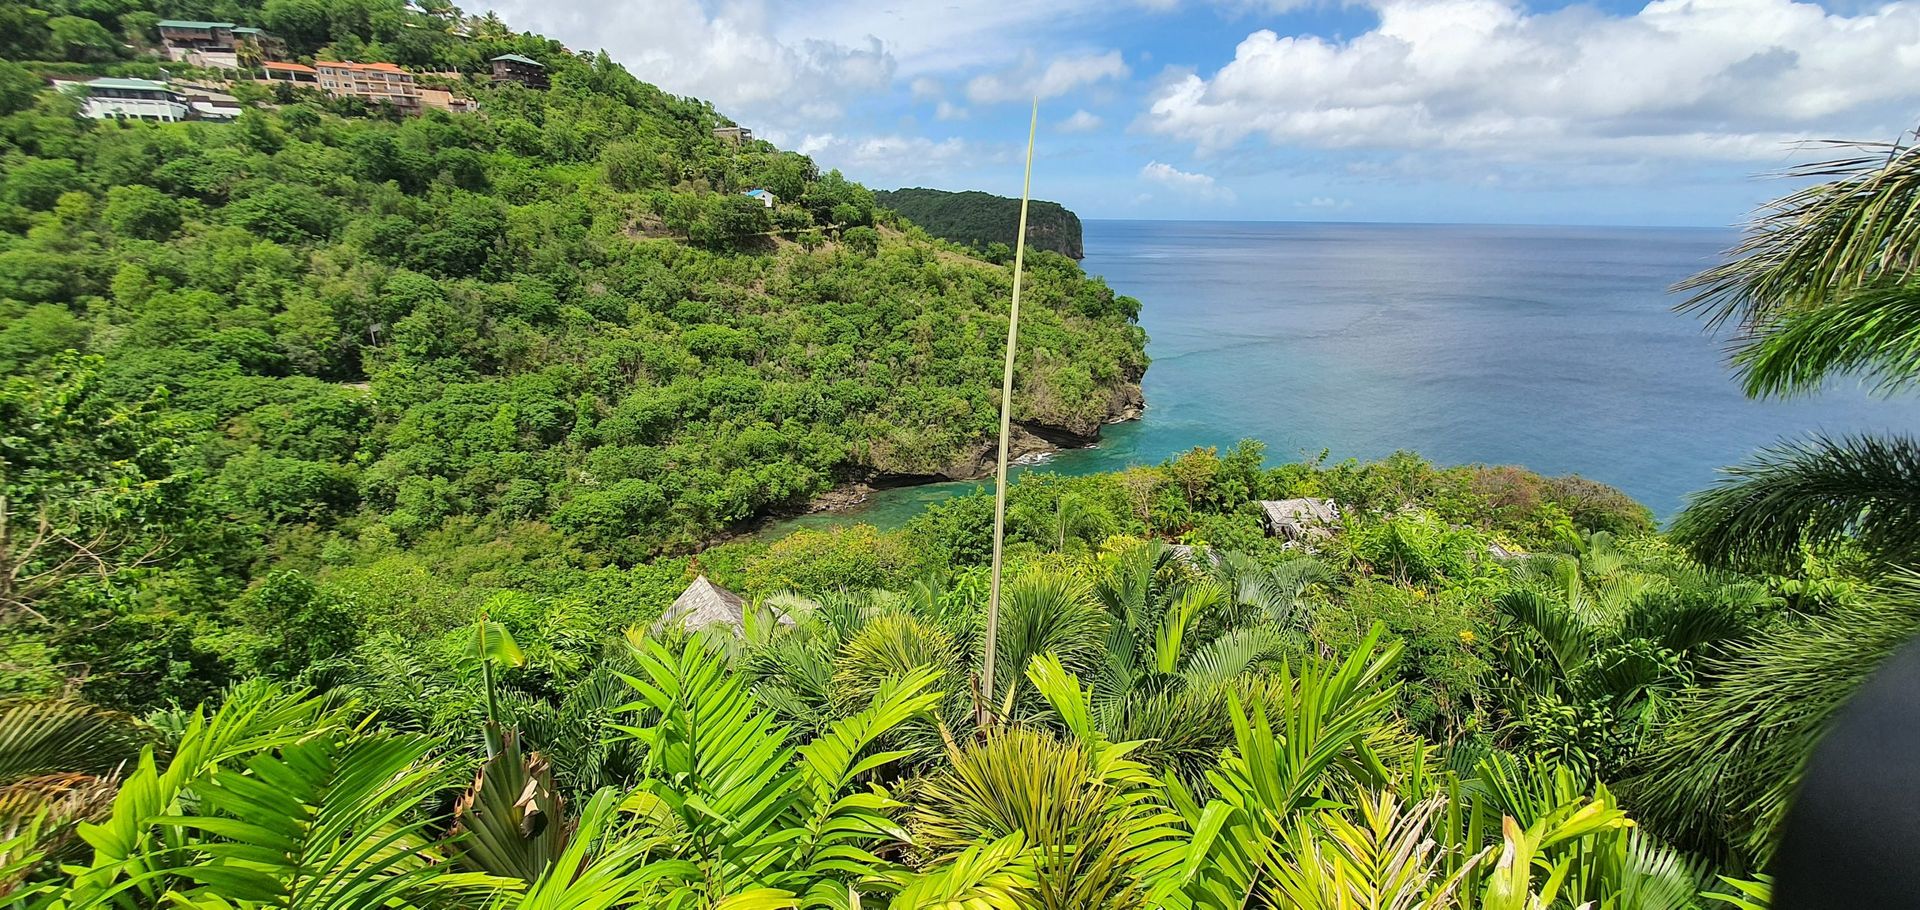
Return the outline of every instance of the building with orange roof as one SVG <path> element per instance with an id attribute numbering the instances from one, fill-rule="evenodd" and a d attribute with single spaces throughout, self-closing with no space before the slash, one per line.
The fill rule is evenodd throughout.
<path id="1" fill-rule="evenodd" d="M 332 95 L 343 97 L 355 97 L 370 104 L 385 102 L 408 114 L 419 113 L 422 103 L 419 88 L 412 74 L 391 63 L 361 63 L 350 61 L 317 61 L 315 65 L 320 87 Z"/>
<path id="2" fill-rule="evenodd" d="M 312 67 L 297 63 L 283 62 L 265 62 L 262 67 L 265 78 L 271 81 L 289 82 L 298 85 L 317 86 L 319 79 L 317 71 Z"/>

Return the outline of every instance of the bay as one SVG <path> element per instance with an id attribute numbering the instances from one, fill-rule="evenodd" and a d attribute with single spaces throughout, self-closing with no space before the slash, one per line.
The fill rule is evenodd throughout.
<path id="1" fill-rule="evenodd" d="M 1817 395 L 1784 401 L 1748 401 L 1724 361 L 1724 339 L 1708 335 L 1698 317 L 1674 312 L 1670 285 L 1716 262 L 1738 235 L 1723 229 L 1243 222 L 1087 221 L 1084 269 L 1139 300 L 1153 362 L 1143 385 L 1149 407 L 1142 421 L 1107 428 L 1099 447 L 1061 453 L 1036 469 L 1085 474 L 1158 461 L 1197 445 L 1227 447 L 1243 437 L 1263 440 L 1274 463 L 1320 455 L 1371 459 L 1408 449 L 1443 464 L 1518 464 L 1546 474 L 1576 473 L 1620 487 L 1667 519 L 1683 505 L 1685 495 L 1713 483 L 1717 469 L 1772 443 L 1814 432 L 1903 431 L 1920 423 L 1920 400 L 1876 398 L 1852 381 L 1837 382 Z M 933 502 L 983 487 L 977 482 L 882 490 L 856 510 L 781 522 L 778 529 L 859 522 L 895 528 Z"/>

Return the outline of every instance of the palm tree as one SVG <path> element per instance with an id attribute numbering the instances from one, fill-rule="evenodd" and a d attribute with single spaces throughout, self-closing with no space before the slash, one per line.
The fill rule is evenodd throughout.
<path id="1" fill-rule="evenodd" d="M 1703 315 L 1712 327 L 1734 327 L 1733 362 L 1753 398 L 1810 393 L 1832 376 L 1851 375 L 1872 381 L 1885 393 L 1908 391 L 1920 380 L 1920 172 L 1920 146 L 1866 143 L 1832 143 L 1848 154 L 1794 170 L 1790 176 L 1826 180 L 1772 202 L 1751 227 L 1730 260 L 1679 285 L 1693 294 L 1680 307 Z M 1721 484 L 1693 498 L 1672 531 L 1707 562 L 1771 570 L 1796 564 L 1802 549 L 1852 541 L 1889 564 L 1911 564 L 1920 553 L 1920 442 L 1908 435 L 1832 437 L 1818 435 L 1765 451 L 1748 464 L 1729 469 Z"/>
<path id="2" fill-rule="evenodd" d="M 1685 566 L 1644 565 L 1618 549 L 1610 532 L 1595 532 L 1576 541 L 1576 556 L 1537 555 L 1514 566 L 1515 586 L 1494 599 L 1500 630 L 1494 646 L 1497 669 L 1487 686 L 1512 719 L 1508 730 L 1532 749 L 1609 779 L 1669 713 L 1674 699 L 1695 680 L 1698 655 L 1717 644 L 1744 637 L 1772 598 L 1761 584 Z"/>
<path id="3" fill-rule="evenodd" d="M 1735 330 L 1732 359 L 1750 397 L 1787 396 L 1811 392 L 1832 376 L 1853 376 L 1872 382 L 1882 394 L 1912 390 L 1920 374 L 1920 146 L 1876 143 L 1828 143 L 1844 153 L 1790 174 L 1824 181 L 1770 203 L 1728 261 L 1679 285 L 1693 294 L 1681 307 Z M 1708 666 L 1711 684 L 1689 693 L 1664 732 L 1646 779 L 1647 810 L 1710 847 L 1764 861 L 1811 744 L 1853 688 L 1915 632 L 1920 586 L 1897 573 L 1861 605 L 1779 624 L 1744 654 Z M 1815 436 L 1769 448 L 1688 503 L 1672 533 L 1708 564 L 1789 573 L 1811 555 L 1843 549 L 1863 555 L 1881 572 L 1920 564 L 1920 441 L 1909 435 Z"/>

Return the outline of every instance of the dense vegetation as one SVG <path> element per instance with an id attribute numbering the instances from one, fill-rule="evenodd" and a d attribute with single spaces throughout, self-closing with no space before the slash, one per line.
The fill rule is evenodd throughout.
<path id="1" fill-rule="evenodd" d="M 865 905 L 1111 907 L 1335 906 L 1344 887 L 1492 908 L 1645 893 L 1634 906 L 1683 906 L 1710 885 L 1704 866 L 1672 845 L 1692 836 L 1737 855 L 1712 829 L 1629 827 L 1622 799 L 1648 769 L 1673 698 L 1714 675 L 1709 659 L 1806 605 L 1760 581 L 1706 571 L 1652 533 L 1645 510 L 1596 483 L 1498 468 L 1435 468 L 1410 455 L 1372 464 L 1266 466 L 1251 442 L 1224 454 L 1199 449 L 1162 465 L 1089 478 L 1031 475 L 1012 496 L 1012 566 L 992 697 L 972 695 L 981 649 L 988 497 L 956 499 L 892 534 L 858 526 L 712 548 L 698 569 L 750 595 L 743 639 L 717 630 L 695 639 L 651 622 L 693 568 L 670 560 L 625 575 L 671 578 L 645 597 L 540 590 L 449 564 L 433 583 L 490 590 L 459 605 L 392 588 L 425 583 L 334 567 L 271 576 L 223 624 L 232 650 L 257 655 L 253 675 L 212 717 L 164 709 L 142 721 L 69 702 L 14 701 L 9 709 L 59 715 L 13 764 L 69 782 L 12 855 L 88 858 L 83 872 L 28 875 L 74 903 L 232 900 L 531 906 L 702 906 L 847 906 L 851 887 Z M 1309 547 L 1266 535 L 1257 499 L 1329 497 L 1343 506 L 1341 526 Z M 74 751 L 70 729 L 141 759 L 123 781 Z M 14 791 L 44 792 L 42 774 L 14 775 Z"/>
<path id="2" fill-rule="evenodd" d="M 0 359 L 0 906 L 86 908 L 1485 908 L 1766 906 L 1768 866 L 1808 752 L 1845 696 L 1920 627 L 1917 444 L 1902 437 L 1809 441 L 1765 455 L 1695 501 L 1668 535 L 1616 489 L 1507 467 L 1437 467 L 1406 453 L 1374 464 L 1269 464 L 1257 442 L 1090 478 L 1029 474 L 1010 495 L 1008 580 L 992 679 L 982 679 L 992 499 L 957 498 L 891 533 L 860 525 L 702 546 L 744 518 L 871 472 L 937 473 L 986 438 L 1006 272 L 888 218 L 864 189 L 769 146 L 714 143 L 712 110 L 639 84 L 612 63 L 445 10 L 276 0 L 252 4 L 12 6 L 0 76 Z M 1728 266 L 1703 277 L 1701 304 L 1741 327 L 1739 363 L 1757 394 L 1795 391 L 1848 371 L 1911 385 L 1917 152 L 1879 149 L 1796 198 Z M 146 28 L 160 14 L 259 21 L 290 36 L 295 50 L 466 72 L 505 49 L 549 62 L 552 92 L 461 80 L 486 113 L 413 118 L 293 93 L 230 124 L 91 124 L 38 81 L 45 72 L 152 72 Z M 1020 414 L 1037 425 L 1094 427 L 1144 365 L 1131 302 L 1046 254 L 1034 258 L 1035 321 L 1024 336 Z M 690 635 L 661 613 L 700 574 L 746 595 L 742 625 Z M 1261 502 L 1306 497 L 1335 503 L 1338 522 L 1276 537 Z M 784 180 L 781 210 L 741 204 L 739 188 Z"/>
<path id="3" fill-rule="evenodd" d="M 923 188 L 905 188 L 897 190 L 876 192 L 877 203 L 896 212 L 933 235 L 978 250 L 994 262 L 1010 261 L 1018 230 L 1019 200 L 976 191 L 955 192 Z M 1029 202 L 1028 239 L 1035 249 L 1052 251 L 1077 260 L 1084 257 L 1080 218 L 1056 202 L 1033 200 Z"/>
<path id="4" fill-rule="evenodd" d="M 381 5 L 88 5 L 88 22 L 144 43 L 153 16 L 223 16 L 283 31 L 294 54 L 382 59 L 461 73 L 485 113 L 398 118 L 355 101 L 236 83 L 255 104 L 235 124 L 100 122 L 76 118 L 74 101 L 38 80 L 73 63 L 0 63 L 0 353 L 9 446 L 58 437 L 74 446 L 47 468 L 129 485 L 84 490 L 111 503 L 116 558 L 139 565 L 145 596 L 63 600 L 61 627 L 93 630 L 48 665 L 26 658 L 7 686 L 37 688 L 43 672 L 104 687 L 116 661 L 94 659 L 92 649 L 155 648 L 154 667 L 130 686 L 150 699 L 196 698 L 158 678 L 233 653 L 194 643 L 198 615 L 239 608 L 241 594 L 278 564 L 375 565 L 392 553 L 507 548 L 530 562 L 580 571 L 689 549 L 769 511 L 796 506 L 838 483 L 891 473 L 971 475 L 990 446 L 1010 273 L 881 217 L 868 190 L 767 144 L 725 145 L 710 134 L 722 121 L 708 106 L 645 86 L 607 59 L 477 22 L 459 39 L 450 20 L 409 11 L 396 0 Z M 1017 420 L 1048 432 L 1091 437 L 1146 368 L 1136 307 L 1058 255 L 1031 256 Z M 91 528 L 103 515 L 40 483 L 45 450 L 8 452 L 4 481 L 11 527 Z M 479 81 L 487 57 L 507 50 L 546 61 L 554 87 L 545 93 Z M 28 27 L 12 52 L 74 57 Z M 153 73 L 150 56 L 93 65 L 93 72 Z M 62 9 L 9 6 L 59 35 Z M 771 186 L 785 202 L 769 211 L 739 190 Z"/>

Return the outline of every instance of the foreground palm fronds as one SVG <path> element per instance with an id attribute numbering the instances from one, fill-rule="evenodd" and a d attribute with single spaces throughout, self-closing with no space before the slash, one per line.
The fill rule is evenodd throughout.
<path id="1" fill-rule="evenodd" d="M 1673 527 L 1673 535 L 1707 561 L 1743 568 L 1778 571 L 1797 564 L 1806 548 L 1828 549 L 1845 542 L 1888 564 L 1911 564 L 1920 553 L 1920 442 L 1908 436 L 1859 436 L 1835 438 L 1817 436 L 1802 442 L 1785 443 L 1759 453 L 1748 463 L 1727 468 L 1721 483 L 1695 496 Z"/>
<path id="2" fill-rule="evenodd" d="M 0 846 L 14 906 L 41 910 L 110 907 L 756 908 L 824 907 L 1197 908 L 1268 906 L 1518 910 L 1627 894 L 1657 895 L 1622 906 L 1683 907 L 1700 892 L 1697 872 L 1636 831 L 1606 789 L 1546 763 L 1489 762 L 1465 778 L 1428 769 L 1425 746 L 1390 752 L 1397 645 L 1380 643 L 1378 628 L 1359 650 L 1336 663 L 1310 659 L 1227 696 L 1233 740 L 1206 774 L 1207 798 L 1135 758 L 1142 742 L 1110 740 L 1095 718 L 1100 695 L 1049 652 L 1029 659 L 1024 679 L 1039 701 L 1028 722 L 945 743 L 943 758 L 885 744 L 904 725 L 938 716 L 940 668 L 921 665 L 875 687 L 867 704 L 802 742 L 761 703 L 715 640 L 635 640 L 628 722 L 602 734 L 634 737 L 646 747 L 645 771 L 633 787 L 588 793 L 576 813 L 539 796 L 543 762 L 507 739 L 450 818 L 447 797 L 460 787 L 456 754 L 432 737 L 387 731 L 310 695 L 257 684 L 235 692 L 218 712 L 194 714 L 166 760 L 146 747 L 102 822 L 80 826 L 91 860 L 52 869 L 31 825 L 17 828 Z M 487 793 L 494 774 L 523 788 L 523 801 Z M 510 845 L 561 830 L 537 851 Z M 911 760 L 929 761 L 928 772 L 902 777 Z"/>

